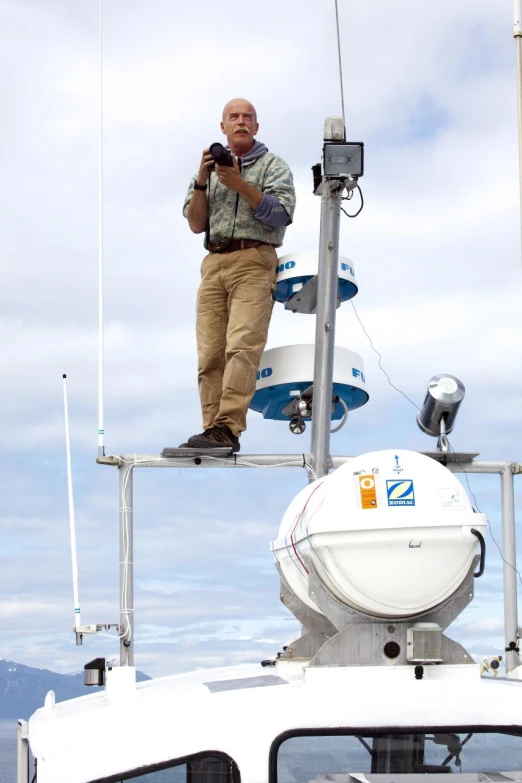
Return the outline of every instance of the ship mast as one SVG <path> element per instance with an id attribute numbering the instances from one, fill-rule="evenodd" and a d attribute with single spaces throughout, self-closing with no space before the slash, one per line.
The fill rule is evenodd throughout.
<path id="1" fill-rule="evenodd" d="M 317 309 L 315 339 L 315 352 L 313 394 L 313 413 L 310 452 L 313 471 L 309 479 L 326 476 L 331 468 L 330 443 L 331 411 L 332 404 L 337 296 L 339 283 L 338 276 L 340 220 L 342 195 L 347 185 L 347 177 L 328 176 L 325 168 L 321 186 L 314 191 L 321 196 L 321 209 L 317 293 Z M 346 127 L 341 47 L 339 24 L 338 4 L 335 0 L 335 12 L 340 91 L 342 114 L 342 140 L 340 128 L 335 129 L 326 121 L 324 137 L 325 143 L 330 137 L 338 143 L 345 140 Z M 352 189 L 357 183 L 356 177 Z"/>

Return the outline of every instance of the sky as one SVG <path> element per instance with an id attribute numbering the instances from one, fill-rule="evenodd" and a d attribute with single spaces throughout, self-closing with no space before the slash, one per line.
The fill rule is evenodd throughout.
<path id="1" fill-rule="evenodd" d="M 451 439 L 455 450 L 477 452 L 486 460 L 521 460 L 522 393 L 521 386 L 522 271 L 520 241 L 515 56 L 511 0 L 339 0 L 347 137 L 365 143 L 364 210 L 356 220 L 342 219 L 340 249 L 352 261 L 359 287 L 354 306 L 394 385 L 419 406 L 431 375 L 447 371 L 463 380 L 467 392 Z M 0 656 L 32 666 L 72 673 L 94 657 L 118 658 L 118 642 L 101 636 L 75 647 L 61 374 L 67 372 L 82 615 L 86 623 L 118 622 L 118 478 L 116 469 L 97 465 L 98 161 L 100 96 L 98 1 L 0 0 L 0 97 L 4 108 L 0 136 L 1 337 L 2 501 L 0 508 Z M 194 327 L 202 238 L 190 233 L 180 208 L 204 147 L 221 138 L 219 122 L 223 105 L 232 97 L 245 97 L 256 105 L 260 127 L 258 138 L 292 166 L 298 206 L 280 254 L 318 248 L 320 200 L 312 194 L 311 166 L 320 160 L 324 117 L 341 112 L 333 1 L 265 0 L 264 4 L 175 0 L 103 0 L 103 174 L 106 452 L 154 454 L 200 430 Z M 279 601 L 279 584 L 269 548 L 286 507 L 307 481 L 302 469 L 135 471 L 136 666 L 153 677 L 202 667 L 261 661 L 298 636 L 298 624 Z M 350 303 L 338 310 L 336 344 L 356 351 L 363 359 L 370 399 L 331 440 L 333 454 L 354 455 L 385 448 L 433 449 L 436 443 L 415 427 L 416 408 L 389 384 Z M 478 659 L 503 652 L 502 560 L 490 536 L 486 575 L 476 583 L 476 601 L 454 622 L 450 634 Z M 284 422 L 269 422 L 251 411 L 241 454 L 307 452 L 310 432 L 294 436 Z M 314 341 L 314 317 L 288 314 L 279 304 L 274 311 L 267 348 Z M 501 543 L 499 478 L 473 475 L 467 478 L 477 507 L 488 515 L 494 540 Z M 517 481 L 517 509 L 520 514 L 521 488 Z"/>

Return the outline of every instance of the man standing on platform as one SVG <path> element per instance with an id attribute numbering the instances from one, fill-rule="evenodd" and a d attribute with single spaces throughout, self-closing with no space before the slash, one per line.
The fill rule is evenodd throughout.
<path id="1" fill-rule="evenodd" d="M 182 446 L 197 448 L 231 447 L 234 453 L 240 451 L 239 436 L 246 428 L 246 413 L 255 390 L 256 376 L 266 341 L 272 309 L 277 263 L 276 248 L 282 244 L 286 226 L 292 222 L 295 205 L 295 193 L 291 171 L 282 159 L 269 152 L 266 146 L 254 138 L 259 128 L 255 107 L 245 99 L 232 99 L 224 107 L 221 128 L 226 136 L 233 166 L 216 164 L 208 149 L 204 149 L 198 174 L 192 179 L 182 211 L 194 233 L 206 232 L 205 245 L 208 253 L 203 260 L 197 302 L 197 318 L 198 382 L 203 422 L 203 433 L 191 437 Z"/>

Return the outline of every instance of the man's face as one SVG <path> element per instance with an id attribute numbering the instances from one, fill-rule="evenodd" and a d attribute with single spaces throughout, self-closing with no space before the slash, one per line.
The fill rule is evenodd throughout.
<path id="1" fill-rule="evenodd" d="M 249 150 L 253 146 L 254 137 L 259 128 L 254 107 L 246 101 L 237 100 L 229 102 L 225 107 L 221 124 L 221 130 L 226 136 L 230 148 L 239 147 Z"/>

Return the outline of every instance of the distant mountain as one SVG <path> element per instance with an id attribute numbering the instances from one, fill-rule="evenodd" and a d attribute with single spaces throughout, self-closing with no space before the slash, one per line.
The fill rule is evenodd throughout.
<path id="1" fill-rule="evenodd" d="M 0 720 L 9 719 L 28 719 L 33 712 L 43 705 L 45 696 L 50 689 L 56 693 L 56 701 L 63 701 L 91 693 L 101 688 L 85 686 L 83 682 L 84 676 L 83 672 L 72 674 L 59 674 L 48 670 L 34 668 L 0 658 Z M 152 678 L 138 671 L 136 677 L 137 681 L 144 681 Z"/>

